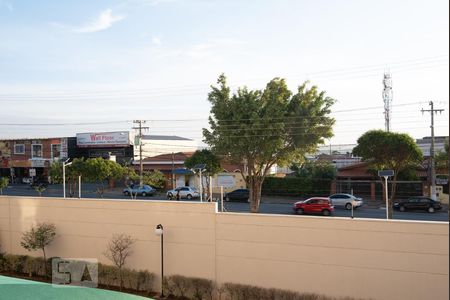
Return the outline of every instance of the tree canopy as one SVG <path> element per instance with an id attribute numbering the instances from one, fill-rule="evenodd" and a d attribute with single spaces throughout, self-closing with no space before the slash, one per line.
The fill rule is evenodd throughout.
<path id="1" fill-rule="evenodd" d="M 300 85 L 295 93 L 290 91 L 284 79 L 276 78 L 269 82 L 264 90 L 250 90 L 246 88 L 239 88 L 237 92 L 233 94 L 227 84 L 225 75 L 221 75 L 218 80 L 218 86 L 213 86 L 208 98 L 212 106 L 209 121 L 210 129 L 203 129 L 204 141 L 211 146 L 213 152 L 227 157 L 238 163 L 245 163 L 247 170 L 245 176 L 250 190 L 251 206 L 251 212 L 258 212 L 259 208 L 262 183 L 272 167 L 276 165 L 289 165 L 293 163 L 302 161 L 305 154 L 315 152 L 317 146 L 333 136 L 332 127 L 335 121 L 330 117 L 331 107 L 335 101 L 315 86 L 309 88 L 306 83 Z"/>
<path id="2" fill-rule="evenodd" d="M 158 170 L 153 170 L 155 171 L 148 172 L 144 172 L 143 177 L 143 183 L 151 186 L 158 189 L 162 189 L 165 187 L 167 179 L 166 178 L 162 172 Z"/>
<path id="3" fill-rule="evenodd" d="M 396 193 L 396 181 L 400 173 L 412 167 L 418 166 L 423 160 L 423 154 L 416 144 L 413 138 L 406 134 L 390 132 L 386 132 L 381 130 L 373 130 L 365 133 L 358 139 L 357 144 L 353 151 L 354 155 L 360 156 L 365 161 L 369 162 L 369 168 L 376 170 L 380 170 L 387 169 L 394 170 L 393 184 L 391 190 L 391 196 L 389 200 L 389 206 L 392 207 L 392 201 L 395 197 Z M 391 216 L 392 218 L 392 210 L 390 210 Z"/>
<path id="4" fill-rule="evenodd" d="M 205 169 L 204 173 L 208 176 L 213 176 L 218 173 L 222 170 L 219 157 L 211 151 L 207 149 L 198 150 L 190 157 L 186 159 L 184 164 L 186 168 L 193 169 L 197 165 L 201 164 L 205 164 Z"/>
<path id="5" fill-rule="evenodd" d="M 106 160 L 102 158 L 93 158 L 85 160 L 82 158 L 75 158 L 70 165 L 66 166 L 66 179 L 69 184 L 69 195 L 73 196 L 80 175 L 83 179 L 83 181 L 97 183 L 97 191 L 99 196 L 103 197 L 104 188 L 103 184 L 106 179 L 113 179 L 117 180 L 133 176 L 133 172 L 131 169 L 122 166 L 114 161 Z M 53 163 L 50 169 L 50 175 L 54 183 L 62 183 L 63 179 L 62 170 L 62 163 Z"/>
<path id="6" fill-rule="evenodd" d="M 9 184 L 9 179 L 5 177 L 0 177 L 0 195 L 3 195 L 3 189 L 7 187 Z"/>
<path id="7" fill-rule="evenodd" d="M 215 175 L 222 171 L 222 168 L 220 162 L 220 158 L 211 151 L 207 149 L 202 149 L 204 150 L 199 150 L 195 152 L 192 156 L 185 160 L 185 166 L 190 169 L 193 169 L 196 165 L 205 164 L 205 168 L 203 172 L 205 183 L 206 181 L 206 190 L 209 195 L 210 185 L 211 185 L 210 178 Z M 210 194 L 209 197 L 213 197 Z M 196 172 L 199 170 L 195 170 Z"/>

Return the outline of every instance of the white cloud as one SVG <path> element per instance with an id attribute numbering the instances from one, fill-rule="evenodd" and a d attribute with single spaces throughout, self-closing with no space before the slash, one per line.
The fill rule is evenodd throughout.
<path id="1" fill-rule="evenodd" d="M 162 45 L 162 41 L 160 37 L 153 37 L 152 40 L 153 44 L 157 45 L 155 46 L 160 46 Z"/>
<path id="2" fill-rule="evenodd" d="M 125 19 L 125 16 L 117 15 L 113 15 L 112 9 L 108 9 L 102 12 L 101 12 L 99 16 L 94 20 L 80 27 L 73 30 L 74 32 L 79 33 L 91 33 L 100 31 L 105 30 L 109 28 L 115 23 L 124 19 Z"/>

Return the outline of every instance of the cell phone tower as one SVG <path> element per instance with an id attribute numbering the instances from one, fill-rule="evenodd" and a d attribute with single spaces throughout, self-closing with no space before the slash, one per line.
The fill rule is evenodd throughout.
<path id="1" fill-rule="evenodd" d="M 385 117 L 385 123 L 386 131 L 390 133 L 391 117 L 391 107 L 393 99 L 393 89 L 392 78 L 391 73 L 387 72 L 384 74 L 383 85 L 384 86 L 383 93 L 383 97 L 385 112 L 384 111 Z"/>

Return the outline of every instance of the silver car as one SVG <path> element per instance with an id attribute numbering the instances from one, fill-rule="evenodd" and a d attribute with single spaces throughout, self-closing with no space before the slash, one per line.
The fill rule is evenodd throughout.
<path id="1" fill-rule="evenodd" d="M 340 206 L 341 207 L 345 207 L 345 209 L 350 210 L 352 209 L 352 204 L 354 209 L 361 207 L 364 203 L 363 199 L 350 194 L 349 194 L 339 193 L 341 194 L 336 194 L 332 195 L 329 197 L 331 200 L 333 205 L 336 207 Z"/>
<path id="2" fill-rule="evenodd" d="M 156 192 L 156 190 L 152 187 L 148 185 L 139 186 L 137 185 L 138 186 L 128 187 L 123 190 L 123 194 L 128 196 L 131 195 L 139 195 L 144 197 L 149 196 L 153 196 Z"/>
<path id="3" fill-rule="evenodd" d="M 199 192 L 195 189 L 190 187 L 178 187 L 178 188 L 171 190 L 167 191 L 167 193 L 166 194 L 168 199 L 173 199 L 177 198 L 178 193 L 181 200 L 182 197 L 183 198 L 190 200 L 194 198 L 199 198 L 200 196 Z"/>

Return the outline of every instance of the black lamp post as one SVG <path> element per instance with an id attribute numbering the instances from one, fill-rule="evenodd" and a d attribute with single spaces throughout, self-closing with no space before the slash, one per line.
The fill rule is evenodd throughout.
<path id="1" fill-rule="evenodd" d="M 155 233 L 156 235 L 161 237 L 161 296 L 163 299 L 164 295 L 164 230 L 163 225 L 160 224 L 156 226 Z"/>

